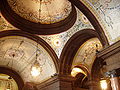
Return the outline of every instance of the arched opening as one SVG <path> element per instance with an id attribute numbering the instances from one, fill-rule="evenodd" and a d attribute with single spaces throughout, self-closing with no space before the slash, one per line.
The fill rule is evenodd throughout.
<path id="1" fill-rule="evenodd" d="M 7 87 L 1 87 L 4 88 L 8 88 L 6 89 L 15 88 L 17 89 L 13 89 L 15 90 L 22 90 L 22 89 L 24 86 L 24 82 L 22 78 L 20 77 L 18 73 L 6 67 L 0 67 L 0 73 L 1 79 L 4 75 L 4 80 L 8 81 L 9 83 L 8 82 Z M 14 87 L 9 86 L 11 85 L 14 85 Z M 1 77 L 1 75 L 2 75 L 2 76 Z M 18 87 L 19 88 L 17 88 L 17 87 Z M 3 90 L 3 89 L 2 88 L 2 90 Z"/>
<path id="2" fill-rule="evenodd" d="M 80 66 L 76 66 L 72 68 L 71 72 L 71 76 L 75 78 L 75 80 L 73 84 L 74 90 L 87 89 L 85 90 L 89 89 L 89 85 L 88 87 L 87 83 L 89 80 L 89 73 L 83 65 L 78 65 Z"/>
<path id="3" fill-rule="evenodd" d="M 86 30 L 82 30 L 73 35 L 69 40 L 63 49 L 62 53 L 60 57 L 61 62 L 60 66 L 61 68 L 60 69 L 60 73 L 63 74 L 69 74 L 72 72 L 70 70 L 72 65 L 73 59 L 77 51 L 82 44 L 86 41 L 91 38 L 98 37 L 99 37 L 99 36 L 95 30 L 89 29 L 84 29 Z"/>
<path id="4" fill-rule="evenodd" d="M 0 89 L 3 90 L 18 90 L 18 86 L 15 80 L 10 76 L 6 74 L 0 74 L 0 81 L 1 85 L 0 83 Z"/>
<path id="5" fill-rule="evenodd" d="M 0 32 L 0 38 L 8 36 L 18 36 L 25 37 L 34 41 L 41 45 L 49 54 L 54 62 L 56 67 L 57 72 L 59 72 L 59 66 L 58 61 L 59 63 L 58 58 L 55 52 L 54 51 L 44 40 L 37 36 L 29 33 L 18 30 L 7 30 L 9 31 L 4 31 Z"/>
<path id="6" fill-rule="evenodd" d="M 63 68 L 61 68 L 61 74 L 63 74 L 70 75 L 71 69 L 77 66 L 85 66 L 86 68 L 82 69 L 84 68 L 81 67 L 81 68 L 84 72 L 85 71 L 84 69 L 86 69 L 88 71 L 87 75 L 87 77 L 84 73 L 79 72 L 78 76 L 75 78 L 77 78 L 75 82 L 76 83 L 75 86 L 76 84 L 81 82 L 81 84 L 77 86 L 80 88 L 90 89 L 90 85 L 89 81 L 90 81 L 92 76 L 91 74 L 93 63 L 95 62 L 96 58 L 96 53 L 98 53 L 103 47 L 101 43 L 97 37 L 98 37 L 98 34 L 96 34 L 96 31 L 88 30 L 81 30 L 80 32 L 75 35 L 74 34 L 74 38 L 72 37 L 68 42 L 65 47 L 67 46 L 69 46 L 66 49 L 65 54 L 63 51 L 64 55 L 61 60 L 61 66 L 63 63 Z M 71 39 L 71 43 L 70 45 L 70 41 Z M 64 51 L 65 48 L 62 50 Z M 86 76 L 86 78 L 84 77 Z M 80 34 L 81 33 L 83 34 Z M 82 37 L 83 36 L 85 37 Z"/>

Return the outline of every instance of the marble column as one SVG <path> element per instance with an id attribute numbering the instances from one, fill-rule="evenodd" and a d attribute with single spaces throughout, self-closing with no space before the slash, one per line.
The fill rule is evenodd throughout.
<path id="1" fill-rule="evenodd" d="M 115 70 L 113 70 L 109 72 L 108 71 L 111 83 L 112 90 L 120 90 L 120 83 L 119 78 Z"/>

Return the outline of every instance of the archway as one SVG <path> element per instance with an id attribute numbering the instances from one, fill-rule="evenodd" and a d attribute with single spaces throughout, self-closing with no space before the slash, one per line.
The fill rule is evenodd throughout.
<path id="1" fill-rule="evenodd" d="M 72 72 L 70 71 L 73 60 L 74 57 L 77 51 L 82 44 L 86 41 L 91 38 L 98 37 L 99 39 L 99 37 L 98 33 L 94 30 L 90 29 L 84 29 L 86 30 L 82 30 L 73 35 L 69 40 L 63 49 L 62 53 L 60 57 L 60 62 L 61 60 L 60 65 L 61 69 L 60 67 L 60 73 L 63 74 L 69 74 Z"/>
<path id="2" fill-rule="evenodd" d="M 24 86 L 24 82 L 22 78 L 20 77 L 18 73 L 14 71 L 9 68 L 5 67 L 0 67 L 0 74 L 5 74 L 11 77 L 7 79 L 12 79 L 13 78 L 17 84 L 19 90 L 23 90 L 22 89 Z"/>

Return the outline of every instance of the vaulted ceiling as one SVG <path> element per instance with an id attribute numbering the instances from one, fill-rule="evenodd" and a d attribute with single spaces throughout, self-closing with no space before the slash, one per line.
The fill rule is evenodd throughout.
<path id="1" fill-rule="evenodd" d="M 64 19 L 69 15 L 72 10 L 72 7 L 70 2 L 66 0 L 7 0 L 10 6 L 14 12 L 21 16 L 21 17 L 33 22 L 37 22 L 38 24 L 38 22 L 44 24 L 49 24 L 58 22 Z"/>
<path id="2" fill-rule="evenodd" d="M 40 45 L 37 46 L 37 43 L 32 40 L 29 39 L 24 37 L 16 36 L 9 36 L 1 38 L 0 39 L 0 66 L 8 67 L 16 71 L 22 78 L 25 82 L 32 82 L 37 83 L 45 80 L 50 78 L 50 77 L 56 73 L 56 68 L 54 63 L 51 57 L 45 49 Z M 32 76 L 31 71 L 32 68 L 36 62 L 37 62 L 40 68 L 40 75 L 37 77 Z M 36 59 L 36 54 L 38 55 Z"/>
<path id="3" fill-rule="evenodd" d="M 1 3 L 0 10 L 1 8 L 0 19 L 0 31 L 15 30 L 21 31 L 26 31 L 29 33 L 35 34 L 37 36 L 43 39 L 53 50 L 57 56 L 58 60 L 60 57 L 63 49 L 67 43 L 72 37 L 73 35 L 77 34 L 77 32 L 84 30 L 93 30 L 97 32 L 99 36 L 100 35 L 104 33 L 110 45 L 114 43 L 120 39 L 120 28 L 119 30 L 120 22 L 120 0 L 72 0 L 75 1 L 82 2 L 82 3 L 89 11 L 90 12 L 82 12 L 84 11 L 84 7 L 80 7 L 78 2 L 75 4 L 79 6 L 72 5 L 75 3 L 70 0 L 16 0 L 1 0 L 0 5 Z M 18 72 L 25 82 L 32 82 L 39 83 L 51 77 L 51 75 L 55 74 L 57 71 L 53 59 L 44 47 L 40 45 L 38 45 L 39 54 L 39 58 L 37 60 L 40 66 L 41 70 L 41 74 L 37 77 L 32 77 L 30 71 L 31 73 L 31 67 L 36 60 L 35 58 L 36 56 L 36 51 L 37 43 L 29 38 L 17 35 L 6 36 L 1 38 L 0 39 L 0 65 L 2 66 L 6 66 Z M 99 39 L 95 38 L 92 38 L 80 46 L 75 56 L 73 61 L 72 66 L 73 67 L 79 64 L 82 64 L 86 66 L 90 71 L 93 61 L 94 63 L 95 57 L 95 52 L 96 46 L 97 44 L 99 51 L 103 48 L 101 43 L 100 43 Z M 92 21 L 93 17 L 88 16 L 86 13 L 90 13 L 91 12 L 95 18 L 98 22 L 98 24 L 95 23 L 97 22 Z M 103 32 L 99 32 L 96 28 L 99 23 L 102 28 Z M 85 63 L 83 57 L 87 57 Z M 69 1 L 73 2 L 71 4 Z M 80 41 L 79 39 L 78 42 Z"/>

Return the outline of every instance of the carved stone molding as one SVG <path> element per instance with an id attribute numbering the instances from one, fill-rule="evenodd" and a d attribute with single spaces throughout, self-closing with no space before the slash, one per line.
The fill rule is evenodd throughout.
<path id="1" fill-rule="evenodd" d="M 112 45 L 105 48 L 101 51 L 99 52 L 101 53 L 97 53 L 97 57 L 100 58 L 105 59 L 117 53 L 118 52 L 120 52 L 120 41 L 117 42 Z"/>
<path id="2" fill-rule="evenodd" d="M 106 66 L 105 66 L 108 72 L 109 71 L 113 70 L 119 68 L 120 68 L 120 41 L 119 41 L 114 44 L 106 48 L 105 48 L 99 53 L 97 55 L 98 58 L 101 58 L 102 62 L 106 62 Z"/>

